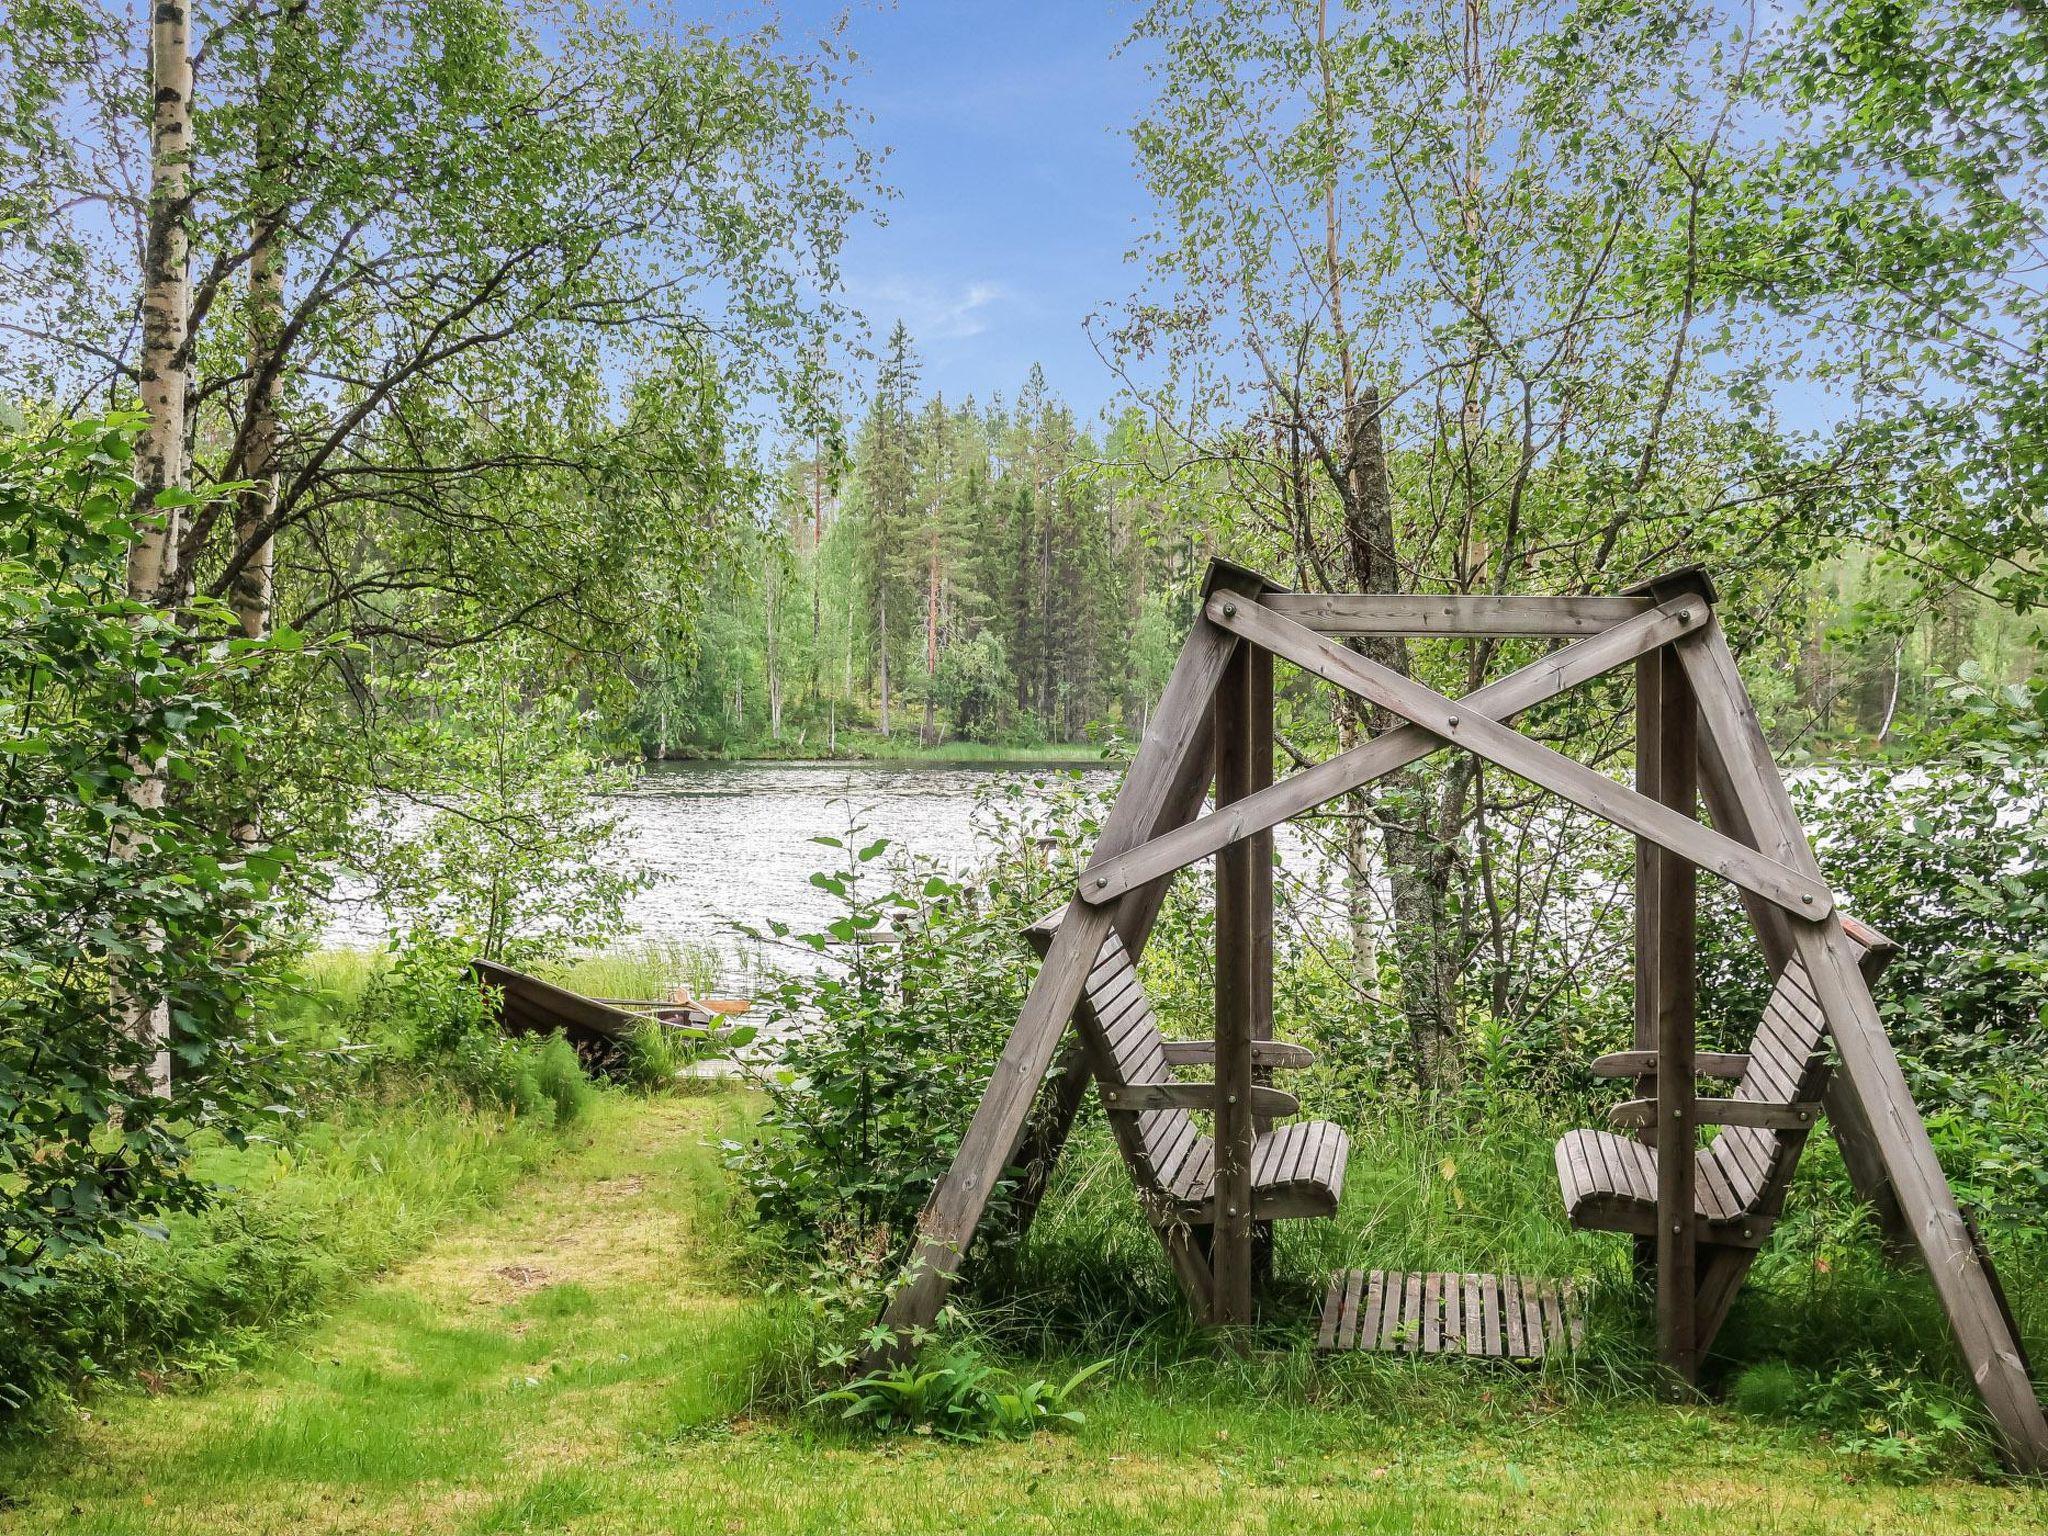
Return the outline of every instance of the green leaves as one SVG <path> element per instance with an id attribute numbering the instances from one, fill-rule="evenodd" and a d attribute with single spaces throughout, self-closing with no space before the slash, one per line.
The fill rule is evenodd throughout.
<path id="1" fill-rule="evenodd" d="M 252 818 L 220 769 L 243 750 L 248 734 L 236 708 L 273 664 L 267 647 L 216 643 L 229 616 L 204 601 L 179 614 L 145 611 L 126 598 L 122 575 L 134 487 L 124 474 L 133 419 L 71 422 L 0 442 L 0 830 L 0 1109 L 0 1289 L 36 1290 L 49 1266 L 161 1211 L 194 1206 L 208 1194 L 185 1163 L 185 1138 L 198 1130 L 234 1130 L 282 1098 L 273 1068 L 250 1053 L 253 997 L 273 976 L 267 936 L 281 917 L 275 890 L 290 854 L 235 832 Z M 171 1022 L 172 1096 L 156 1098 L 139 1077 L 149 1051 L 125 1028 L 115 999 L 160 1000 Z"/>

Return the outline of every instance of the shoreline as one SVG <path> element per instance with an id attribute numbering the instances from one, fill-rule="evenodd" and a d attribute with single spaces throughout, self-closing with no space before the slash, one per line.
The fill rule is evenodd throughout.
<path id="1" fill-rule="evenodd" d="M 720 766 L 873 764 L 902 766 L 1017 768 L 1124 768 L 1131 759 L 1126 755 L 1107 757 L 1083 742 L 1045 748 L 975 748 L 952 750 L 945 746 L 904 751 L 873 752 L 858 750 L 823 753 L 799 751 L 772 753 L 750 750 L 736 753 L 672 751 L 662 756 L 643 755 L 639 760 L 640 767 L 650 769 L 679 764 L 711 764 Z"/>

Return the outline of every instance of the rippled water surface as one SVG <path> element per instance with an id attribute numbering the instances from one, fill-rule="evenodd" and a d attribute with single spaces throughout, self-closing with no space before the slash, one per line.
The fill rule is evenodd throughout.
<path id="1" fill-rule="evenodd" d="M 652 767 L 620 801 L 627 820 L 630 856 L 665 877 L 633 902 L 631 916 L 646 936 L 718 947 L 726 980 L 738 985 L 752 972 L 751 958 L 731 930 L 735 920 L 759 926 L 769 918 L 814 927 L 837 915 L 835 900 L 809 883 L 812 872 L 831 864 L 835 852 L 809 841 L 818 834 L 841 835 L 855 811 L 874 837 L 887 837 L 899 846 L 956 865 L 976 857 L 973 815 L 976 792 L 997 777 L 1038 771 L 1037 767 L 862 763 L 675 763 Z M 1081 771 L 1093 786 L 1112 788 L 1119 771 L 1092 764 Z"/>

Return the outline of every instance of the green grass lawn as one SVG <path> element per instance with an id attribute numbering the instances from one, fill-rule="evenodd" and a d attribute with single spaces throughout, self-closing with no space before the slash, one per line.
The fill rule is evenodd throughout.
<path id="1" fill-rule="evenodd" d="M 1087 1422 L 1075 1433 L 981 1446 L 846 1438 L 827 1423 L 759 1408 L 782 1328 L 775 1304 L 751 1294 L 734 1198 L 714 1144 L 745 1126 L 746 1099 L 722 1093 L 644 1103 L 607 1095 L 563 1157 L 272 1353 L 267 1363 L 194 1391 L 97 1397 L 72 1425 L 0 1462 L 0 1531 L 93 1533 L 568 1532 L 1333 1532 L 2018 1532 L 2048 1530 L 2048 1489 L 1943 1480 L 1895 1487 L 1804 1433 L 1704 1407 L 1678 1408 L 1572 1390 L 1569 1377 L 1509 1381 L 1497 1366 L 1377 1362 L 1370 1392 L 1346 1390 L 1346 1372 L 1296 1355 L 1280 1362 L 1127 1370 L 1083 1392 Z"/>

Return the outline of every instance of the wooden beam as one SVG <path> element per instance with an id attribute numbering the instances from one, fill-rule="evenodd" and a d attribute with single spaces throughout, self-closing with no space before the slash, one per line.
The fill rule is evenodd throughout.
<path id="1" fill-rule="evenodd" d="M 1253 1040 L 1252 1045 L 1253 1070 L 1270 1072 L 1275 1069 L 1301 1069 L 1314 1065 L 1315 1053 L 1307 1048 L 1290 1042 Z M 1161 1046 L 1168 1066 L 1212 1066 L 1215 1058 L 1213 1040 L 1165 1040 Z"/>
<path id="2" fill-rule="evenodd" d="M 1739 1126 L 1790 1131 L 1810 1131 L 1821 1119 L 1822 1109 L 1819 1100 L 1777 1103 L 1731 1098 L 1695 1099 L 1690 1118 L 1693 1126 Z M 1662 1097 L 1633 1099 L 1610 1106 L 1606 1116 L 1614 1129 L 1645 1129 L 1659 1126 L 1661 1120 L 1670 1118 L 1669 1109 Z"/>
<path id="3" fill-rule="evenodd" d="M 1578 596 L 1378 594 L 1333 594 L 1288 592 L 1271 594 L 1262 600 L 1276 612 L 1323 634 L 1467 637 L 1562 637 L 1594 634 L 1654 608 L 1653 599 L 1640 596 Z"/>
<path id="4" fill-rule="evenodd" d="M 911 1257 L 882 1317 L 895 1338 L 894 1348 L 872 1352 L 870 1360 L 905 1353 L 911 1334 L 933 1322 L 966 1254 L 994 1186 L 1014 1149 L 1089 973 L 1114 921 L 1114 910 L 1074 900 L 1058 929 L 955 1157 L 922 1211 Z M 1235 636 L 1199 620 L 1188 637 L 1097 844 L 1094 857 L 1112 856 L 1136 844 L 1153 827 L 1202 729 L 1202 721 L 1223 671 L 1239 647 Z M 1262 590 L 1262 584 L 1234 573 L 1212 574 L 1212 585 L 1227 591 Z"/>
<path id="5" fill-rule="evenodd" d="M 1416 725 L 1404 724 L 1234 803 L 1228 813 L 1215 812 L 1117 857 L 1096 860 L 1083 884 L 1083 897 L 1093 903 L 1114 900 L 1128 890 L 1210 856 L 1237 839 L 1255 835 L 1421 759 L 1445 745 L 1441 739 Z M 1460 708 L 1502 721 L 1604 674 L 1673 639 L 1705 610 L 1698 600 L 1679 600 L 1656 607 L 1599 635 L 1564 646 L 1555 653 L 1473 692 L 1460 701 Z"/>
<path id="6" fill-rule="evenodd" d="M 1839 1075 L 1831 1076 L 1823 1095 L 1829 1132 L 1838 1145 L 1857 1195 L 1870 1209 L 1886 1253 L 1897 1260 L 1914 1249 L 1896 1194 L 1887 1178 L 1872 1129 L 1852 1090 Z M 1700 774 L 1703 797 L 1715 827 L 1749 846 L 1760 846 L 1740 796 L 1717 729 L 1711 727 L 1700 739 Z M 1795 950 L 1790 920 L 1782 909 L 1748 892 L 1739 893 L 1774 978 L 1782 972 Z M 1682 651 L 1692 665 L 1709 667 L 1720 678 L 1716 698 L 1735 697 L 1746 704 L 1747 696 L 1723 636 L 1713 646 L 1690 645 Z M 1845 918 L 1863 948 L 1861 963 L 1867 981 L 1874 984 L 1895 950 L 1888 939 Z M 1748 712 L 1739 707 L 1723 712 L 1718 731 L 1749 731 Z M 1812 857 L 1803 837 L 1791 852 L 1795 859 Z"/>
<path id="7" fill-rule="evenodd" d="M 1226 1326 L 1247 1326 L 1252 1320 L 1252 1208 L 1251 1161 L 1255 1143 L 1252 1090 L 1251 1046 L 1256 1008 L 1254 844 L 1241 840 L 1219 854 L 1215 880 L 1215 991 L 1214 1174 L 1211 1258 L 1215 1286 L 1211 1321 Z M 1224 674 L 1215 697 L 1215 793 L 1220 807 L 1247 796 L 1252 785 L 1253 691 L 1249 647 L 1240 647 Z"/>
<path id="8" fill-rule="evenodd" d="M 1639 835 L 1633 842 L 1633 1043 L 1637 1052 L 1655 1059 L 1658 1042 L 1658 904 L 1661 893 L 1659 844 Z M 1647 798 L 1658 799 L 1661 767 L 1663 649 L 1659 648 L 1636 661 L 1634 787 Z M 1640 1073 L 1636 1088 L 1638 1096 L 1654 1099 L 1657 1089 L 1653 1072 Z"/>
<path id="9" fill-rule="evenodd" d="M 1593 1075 L 1603 1077 L 1634 1077 L 1640 1079 L 1655 1074 L 1658 1053 L 1652 1048 L 1607 1053 L 1588 1063 L 1588 1069 Z M 1698 1078 L 1735 1081 L 1744 1076 L 1752 1060 L 1747 1053 L 1694 1052 L 1694 1056 L 1694 1074 Z"/>
<path id="10" fill-rule="evenodd" d="M 1693 864 L 1668 848 L 1658 847 L 1653 865 L 1656 890 L 1655 922 L 1656 1037 L 1660 1063 L 1656 1078 L 1657 1207 L 1657 1325 L 1660 1360 L 1688 1390 L 1697 1383 L 1695 1182 L 1697 1177 L 1694 1067 L 1697 891 Z M 1659 654 L 1659 727 L 1654 745 L 1658 758 L 1655 802 L 1689 821 L 1695 820 L 1697 711 L 1679 662 L 1668 647 Z"/>
<path id="11" fill-rule="evenodd" d="M 1254 1085 L 1241 1089 L 1220 1089 L 1214 1082 L 1135 1082 L 1101 1087 L 1105 1108 L 1134 1113 L 1167 1109 L 1180 1109 L 1194 1112 L 1242 1115 L 1247 1104 L 1250 1114 L 1272 1117 L 1292 1117 L 1301 1111 L 1298 1099 L 1282 1090 Z M 1228 1103 L 1224 1102 L 1226 1095 L 1237 1095 Z"/>
<path id="12" fill-rule="evenodd" d="M 1071 1132 L 1093 1074 L 1090 1057 L 1083 1039 L 1070 1037 L 1052 1080 L 1048 1083 L 1006 1164 L 1021 1169 L 1009 1210 L 1014 1243 L 1021 1244 L 1034 1221 L 1058 1159 Z M 1205 711 L 1197 738 L 1192 742 L 1148 836 L 1156 837 L 1192 821 L 1201 811 L 1213 770 L 1212 721 Z M 1172 880 L 1170 875 L 1126 892 L 1115 906 L 1114 928 L 1135 964 L 1140 960 Z"/>
<path id="13" fill-rule="evenodd" d="M 1271 1070 L 1261 1066 L 1258 1047 L 1274 1037 L 1274 835 L 1269 828 L 1246 840 L 1251 862 L 1249 906 L 1252 1015 L 1249 1029 L 1252 1053 L 1252 1080 L 1255 1085 L 1271 1086 Z M 1247 646 L 1249 728 L 1246 797 L 1271 786 L 1274 781 L 1274 738 L 1275 726 L 1273 658 L 1269 651 Z M 1254 1137 L 1271 1133 L 1274 1117 L 1256 1112 L 1253 1118 Z"/>
<path id="14" fill-rule="evenodd" d="M 1886 1173 L 1924 1260 L 1965 1363 L 2015 1469 L 2027 1473 L 2048 1469 L 2048 1423 L 2030 1381 L 2020 1344 L 2005 1319 L 1989 1274 L 1979 1257 L 1882 1024 L 1853 942 L 1838 915 L 1792 926 L 1792 938 L 1836 1045 L 1841 1071 L 1866 1118 Z M 1763 846 L 1805 863 L 1814 858 L 1717 623 L 1679 647 L 1709 732 L 1717 739 L 1728 765 L 1730 786 Z"/>
<path id="15" fill-rule="evenodd" d="M 1832 910 L 1832 897 L 1824 883 L 1724 836 L 1507 727 L 1377 663 L 1337 645 L 1247 599 L 1213 596 L 1205 608 L 1212 621 L 1314 674 L 1378 703 L 1451 743 L 1472 752 L 1618 826 L 1647 837 L 1698 866 L 1767 897 L 1808 922 L 1817 921 Z"/>

